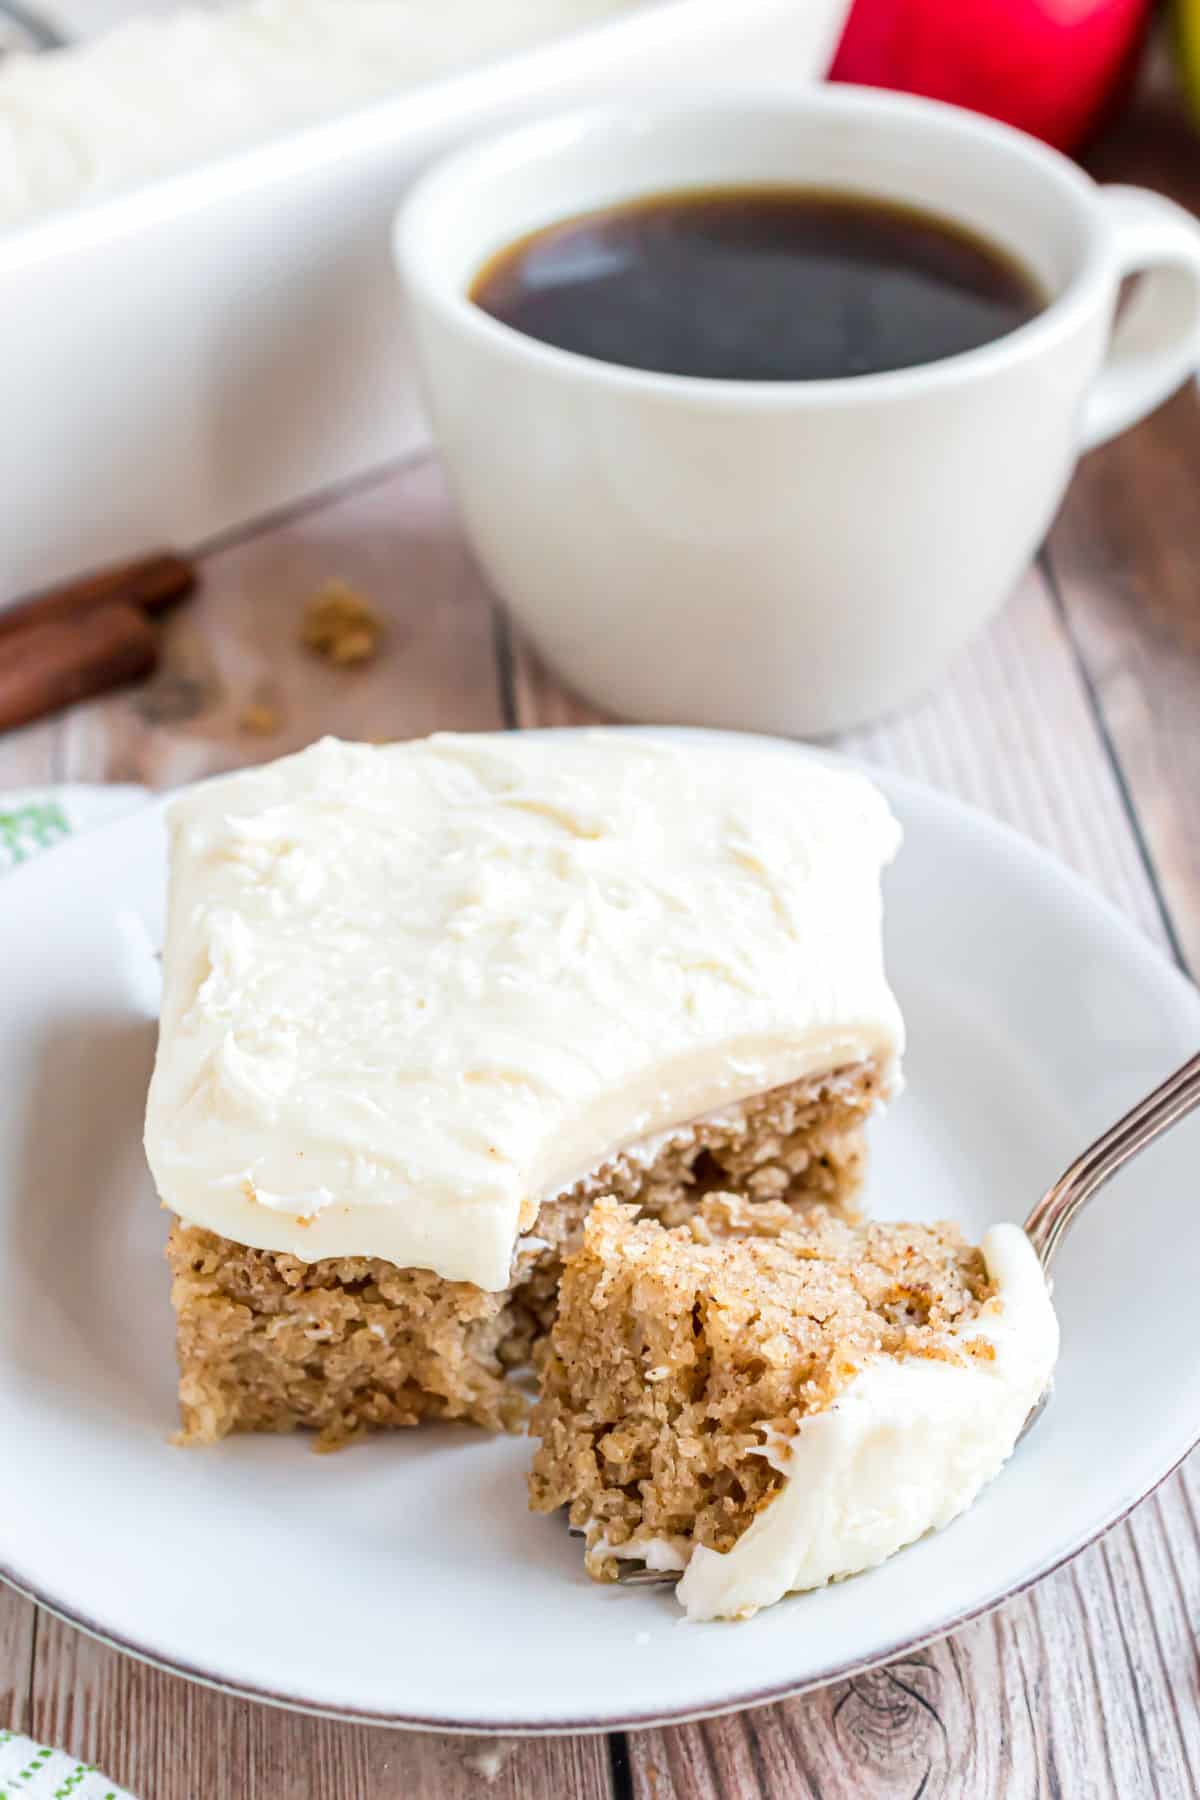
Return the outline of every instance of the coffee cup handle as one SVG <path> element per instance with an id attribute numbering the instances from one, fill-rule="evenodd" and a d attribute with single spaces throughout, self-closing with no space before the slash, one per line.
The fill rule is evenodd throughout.
<path id="1" fill-rule="evenodd" d="M 1144 277 L 1121 313 L 1114 329 L 1108 353 L 1085 404 L 1080 447 L 1088 451 L 1143 419 L 1200 367 L 1200 223 L 1184 209 L 1154 192 L 1131 186 L 1111 185 L 1101 189 L 1101 203 L 1108 213 L 1115 238 L 1119 279 L 1139 274 Z"/>

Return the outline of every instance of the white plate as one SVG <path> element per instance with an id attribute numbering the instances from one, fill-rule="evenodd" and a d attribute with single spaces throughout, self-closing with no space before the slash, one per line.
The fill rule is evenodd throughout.
<path id="1" fill-rule="evenodd" d="M 393 1435 L 329 1458 L 312 1456 L 306 1439 L 240 1439 L 200 1452 L 173 1449 L 173 1352 L 160 1214 L 140 1154 L 141 1112 L 153 1045 L 164 842 L 157 808 L 63 846 L 0 884 L 0 1444 L 5 1445 L 0 1571 L 85 1629 L 188 1675 L 298 1707 L 400 1724 L 506 1732 L 589 1729 L 714 1713 L 824 1682 L 936 1635 L 1034 1581 L 1127 1512 L 1191 1447 L 1200 1419 L 1194 1280 L 1200 1261 L 1200 1211 L 1195 1197 L 1200 1125 L 1186 1124 L 1127 1171 L 1064 1248 L 1056 1278 L 1065 1345 L 1054 1402 L 1035 1432 L 968 1516 L 868 1575 L 779 1605 L 746 1625 L 684 1625 L 669 1591 L 593 1586 L 561 1521 L 526 1513 L 522 1481 L 528 1446 L 452 1426 Z M 1200 1043 L 1200 998 L 1115 911 L 1019 837 L 931 793 L 885 776 L 908 840 L 888 883 L 889 962 L 912 1031 L 907 1093 L 877 1130 L 873 1201 L 880 1212 L 961 1217 L 969 1231 L 1023 1212 L 1074 1151 Z"/>

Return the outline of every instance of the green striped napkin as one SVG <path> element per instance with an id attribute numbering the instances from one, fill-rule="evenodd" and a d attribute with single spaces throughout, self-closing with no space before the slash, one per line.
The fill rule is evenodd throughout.
<path id="1" fill-rule="evenodd" d="M 26 1796 L 40 1800 L 132 1800 L 126 1791 L 118 1788 L 91 1766 L 82 1764 L 64 1753 L 0 1727 L 0 1800 L 23 1800 Z"/>
<path id="2" fill-rule="evenodd" d="M 0 792 L 0 875 L 92 825 L 132 811 L 147 798 L 147 789 L 129 784 L 100 786 L 68 783 L 57 787 Z"/>

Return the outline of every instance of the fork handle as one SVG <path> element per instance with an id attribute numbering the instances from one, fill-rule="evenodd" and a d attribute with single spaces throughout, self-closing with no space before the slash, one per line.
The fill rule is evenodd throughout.
<path id="1" fill-rule="evenodd" d="M 1200 1053 L 1195 1054 L 1121 1118 L 1075 1160 L 1034 1207 L 1024 1227 L 1046 1269 L 1078 1213 L 1092 1195 L 1137 1154 L 1200 1105 Z"/>

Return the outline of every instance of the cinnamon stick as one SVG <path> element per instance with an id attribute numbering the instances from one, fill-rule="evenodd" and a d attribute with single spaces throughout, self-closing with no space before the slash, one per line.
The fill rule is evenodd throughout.
<path id="1" fill-rule="evenodd" d="M 25 628 L 79 615 L 113 604 L 125 604 L 155 615 L 186 596 L 195 587 L 196 573 L 193 564 L 175 553 L 162 552 L 79 578 L 9 608 L 0 608 L 0 641 Z"/>
<path id="2" fill-rule="evenodd" d="M 0 731 L 8 730 L 147 674 L 155 667 L 158 655 L 156 634 L 142 611 L 129 604 L 100 604 L 71 617 L 54 616 L 0 636 Z"/>

